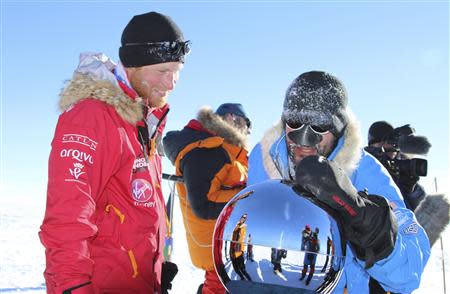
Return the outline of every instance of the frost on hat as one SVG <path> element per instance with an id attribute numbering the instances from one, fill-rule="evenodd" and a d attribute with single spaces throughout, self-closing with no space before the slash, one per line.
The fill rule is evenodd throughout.
<path id="1" fill-rule="evenodd" d="M 341 135 L 347 124 L 347 116 L 346 112 L 347 102 L 347 95 L 345 87 L 341 81 L 329 73 L 318 71 L 312 71 L 301 74 L 293 81 L 287 90 L 284 102 L 283 109 L 282 118 L 285 123 L 292 125 L 308 124 L 318 126 L 330 130 L 337 138 Z"/>

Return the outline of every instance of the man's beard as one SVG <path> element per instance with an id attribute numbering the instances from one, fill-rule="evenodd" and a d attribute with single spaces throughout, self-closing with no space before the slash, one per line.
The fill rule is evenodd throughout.
<path id="1" fill-rule="evenodd" d="M 334 148 L 334 147 L 330 148 L 326 148 L 326 146 L 322 146 L 318 145 L 315 146 L 316 153 L 311 155 L 301 156 L 301 159 L 299 160 L 296 159 L 295 150 L 295 146 L 297 145 L 293 144 L 292 145 L 288 145 L 288 149 L 289 167 L 289 172 L 292 178 L 295 178 L 295 171 L 296 167 L 300 162 L 300 161 L 309 156 L 313 155 L 317 155 L 327 157 L 329 156 Z"/>
<path id="2" fill-rule="evenodd" d="M 165 106 L 167 102 L 167 95 L 161 97 L 155 98 L 148 97 L 146 100 L 146 103 L 148 107 L 152 107 L 159 108 Z"/>
<path id="3" fill-rule="evenodd" d="M 147 82 L 143 81 L 142 81 L 136 86 L 133 85 L 133 81 L 131 81 L 131 83 L 133 87 L 139 96 L 143 98 L 143 101 L 147 107 L 155 108 L 159 108 L 164 106 L 167 102 L 167 95 L 162 96 L 158 97 L 151 97 L 152 92 L 152 88 L 149 86 Z"/>

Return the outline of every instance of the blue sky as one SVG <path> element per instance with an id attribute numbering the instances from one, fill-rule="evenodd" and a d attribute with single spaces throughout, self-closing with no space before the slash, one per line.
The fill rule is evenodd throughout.
<path id="1" fill-rule="evenodd" d="M 371 123 L 378 120 L 386 120 L 397 126 L 409 123 L 416 128 L 418 134 L 427 136 L 433 145 L 429 154 L 429 176 L 422 181 L 431 192 L 431 180 L 436 176 L 441 190 L 448 190 L 449 144 L 449 1 L 408 2 L 404 1 L 385 2 L 381 1 L 298 1 L 232 2 L 176 1 L 16 1 L 1 2 L 1 182 L 0 195 L 4 195 L 44 199 L 47 179 L 47 163 L 51 140 L 59 113 L 57 107 L 58 93 L 77 65 L 79 53 L 85 51 L 103 52 L 117 61 L 122 29 L 132 16 L 154 10 L 170 15 L 179 25 L 194 45 L 176 88 L 169 98 L 172 107 L 166 131 L 181 128 L 195 115 L 201 106 L 209 105 L 215 108 L 223 102 L 242 102 L 253 122 L 252 146 L 260 139 L 265 130 L 279 119 L 285 90 L 297 75 L 308 70 L 325 70 L 333 73 L 344 82 L 349 93 L 350 106 L 360 121 L 364 140 Z M 166 159 L 163 171 L 172 172 L 173 168 Z"/>

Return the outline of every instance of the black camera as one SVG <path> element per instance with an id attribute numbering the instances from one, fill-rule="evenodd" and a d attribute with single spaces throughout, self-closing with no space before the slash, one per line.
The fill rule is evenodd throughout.
<path id="1" fill-rule="evenodd" d="M 406 159 L 402 157 L 408 157 L 416 155 L 426 155 L 428 152 L 431 145 L 426 137 L 415 135 L 415 130 L 409 124 L 396 128 L 384 135 L 383 141 L 390 147 L 379 147 L 369 146 L 364 149 L 370 153 L 379 160 L 395 180 L 401 177 L 422 177 L 427 175 L 427 160 L 419 158 Z M 391 152 L 397 153 L 397 157 L 393 158 L 387 155 Z"/>
<path id="2" fill-rule="evenodd" d="M 409 176 L 415 177 L 420 176 L 418 177 L 423 177 L 427 175 L 427 160 L 419 158 L 415 158 L 411 159 L 389 159 L 388 164 L 389 168 L 388 169 L 391 173 L 396 175 L 403 174 Z"/>
<path id="3" fill-rule="evenodd" d="M 392 159 L 385 153 L 391 151 L 399 151 L 394 149 L 392 150 L 386 150 L 382 148 L 376 147 L 366 147 L 365 150 L 373 155 L 388 170 L 392 177 L 397 178 L 402 174 L 406 176 L 417 177 L 422 177 L 427 175 L 427 160 L 419 158 L 407 159 Z"/>

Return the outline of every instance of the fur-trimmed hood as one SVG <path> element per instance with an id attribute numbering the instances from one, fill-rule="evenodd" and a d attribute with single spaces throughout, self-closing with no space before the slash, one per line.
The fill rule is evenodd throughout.
<path id="1" fill-rule="evenodd" d="M 359 124 L 351 111 L 347 108 L 348 122 L 343 138 L 340 138 L 337 146 L 330 156 L 330 159 L 334 161 L 350 176 L 356 168 L 361 158 L 362 138 L 360 132 Z M 272 150 L 279 148 L 273 144 L 279 144 L 284 138 L 284 134 L 282 121 L 280 120 L 271 128 L 266 132 L 260 142 L 263 160 L 263 164 L 266 171 L 270 178 L 283 178 L 277 165 L 281 165 L 273 158 Z M 279 168 L 289 168 L 285 166 Z M 285 165 L 288 163 L 282 163 Z"/>
<path id="2" fill-rule="evenodd" d="M 142 103 L 142 99 L 138 97 L 133 99 L 128 96 L 120 87 L 115 76 L 112 72 L 116 66 L 111 60 L 102 54 L 86 53 L 80 55 L 80 63 L 75 72 L 72 79 L 68 81 L 60 95 L 59 108 L 63 112 L 75 105 L 78 101 L 88 98 L 96 99 L 113 106 L 121 117 L 128 122 L 134 125 L 143 118 Z"/>
<path id="3" fill-rule="evenodd" d="M 227 142 L 234 145 L 248 150 L 248 137 L 242 131 L 226 122 L 222 117 L 214 113 L 210 107 L 204 106 L 198 111 L 197 119 L 202 125 L 205 129 L 214 134 L 223 138 Z"/>
<path id="4" fill-rule="evenodd" d="M 431 195 L 427 195 L 423 201 L 419 205 L 414 212 L 419 223 L 425 230 L 428 236 L 431 247 L 437 241 L 442 233 L 448 225 L 450 220 L 450 202 L 448 198 L 443 194 L 435 194 Z"/>
<path id="5" fill-rule="evenodd" d="M 419 223 L 425 230 L 429 238 L 431 247 L 436 242 L 449 223 L 450 217 L 450 200 L 444 195 L 438 194 L 436 195 L 428 195 L 421 203 L 414 212 Z M 362 140 L 360 134 L 359 125 L 352 114 L 348 111 L 349 122 L 345 131 L 344 137 L 340 139 L 336 148 L 330 156 L 346 173 L 350 176 L 356 168 L 361 158 Z M 283 178 L 277 166 L 276 160 L 273 155 L 273 150 L 280 148 L 284 139 L 284 134 L 281 120 L 269 129 L 265 134 L 260 142 L 263 164 L 265 171 L 270 178 Z"/>
<path id="6" fill-rule="evenodd" d="M 163 144 L 165 153 L 171 162 L 174 163 L 178 155 L 188 144 L 202 140 L 203 140 L 209 137 L 216 136 L 222 137 L 225 141 L 231 144 L 248 150 L 247 135 L 243 134 L 240 130 L 232 126 L 225 121 L 224 121 L 222 117 L 214 113 L 210 107 L 204 107 L 199 110 L 197 117 L 197 120 L 193 120 L 188 123 L 188 125 L 181 130 L 177 131 L 171 131 L 167 133 L 163 140 Z"/>

